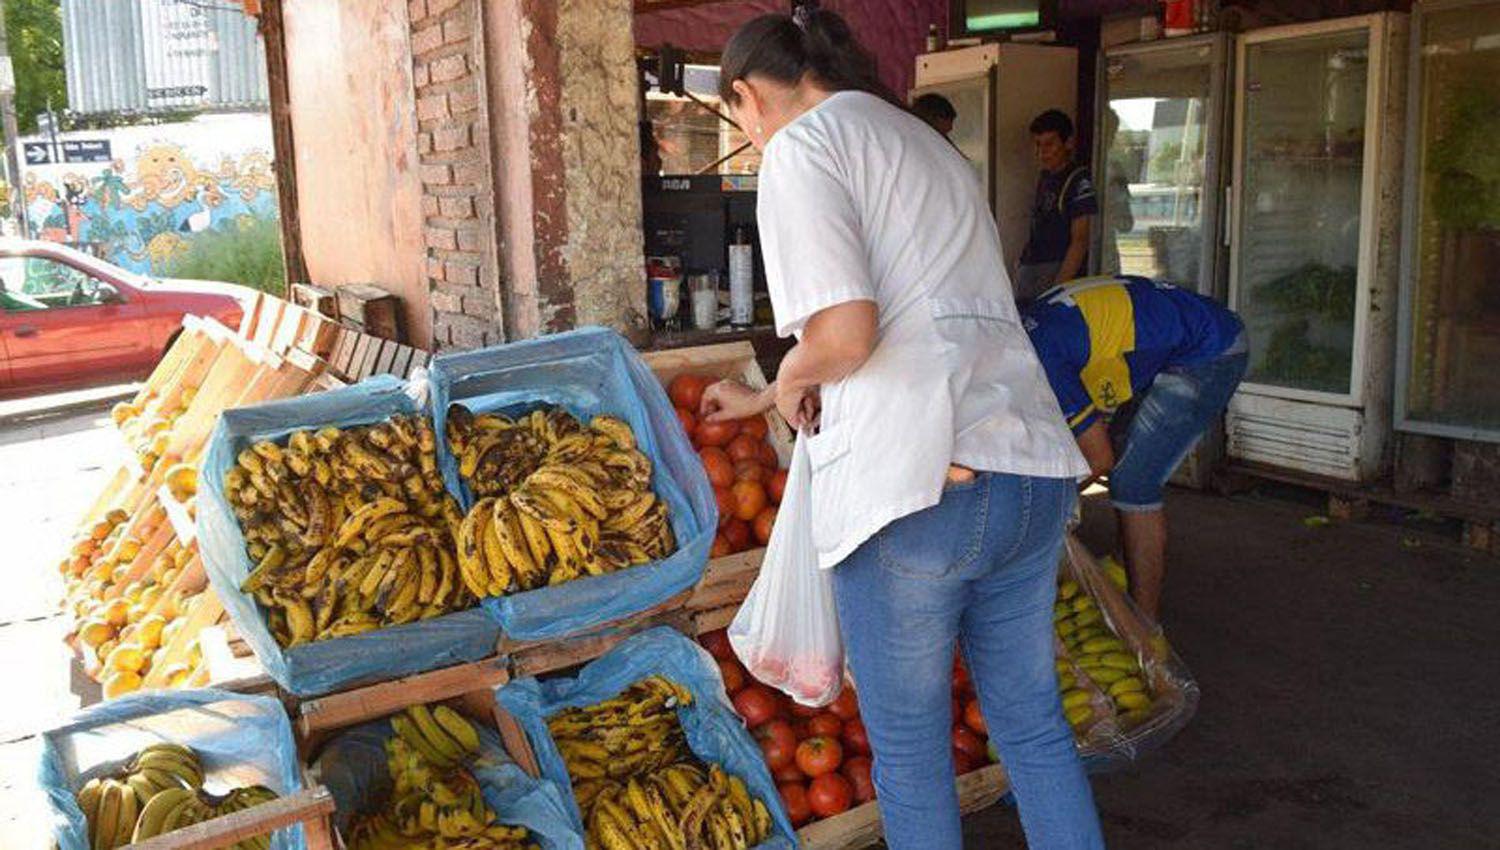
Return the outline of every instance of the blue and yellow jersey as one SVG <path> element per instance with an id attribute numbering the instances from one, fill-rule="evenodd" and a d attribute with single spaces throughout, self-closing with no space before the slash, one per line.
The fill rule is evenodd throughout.
<path id="1" fill-rule="evenodd" d="M 1040 296 L 1024 313 L 1024 323 L 1071 429 L 1077 434 L 1144 391 L 1164 368 L 1208 360 L 1228 351 L 1244 329 L 1239 317 L 1216 301 L 1196 293 L 1136 276 L 1086 278 L 1058 286 Z"/>

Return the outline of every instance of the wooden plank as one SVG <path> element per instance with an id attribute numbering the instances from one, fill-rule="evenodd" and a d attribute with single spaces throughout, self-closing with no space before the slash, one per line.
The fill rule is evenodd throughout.
<path id="1" fill-rule="evenodd" d="M 523 729 L 511 714 L 503 709 L 497 700 L 491 700 L 491 707 L 496 726 L 506 750 L 516 764 L 530 776 L 536 779 L 540 777 L 540 769 L 533 749 Z"/>
<path id="2" fill-rule="evenodd" d="M 287 303 L 273 296 L 266 296 L 261 311 L 253 336 L 247 339 L 262 348 L 268 348 L 280 323 L 282 311 Z"/>
<path id="3" fill-rule="evenodd" d="M 183 624 L 177 627 L 170 641 L 163 645 L 162 663 L 154 665 L 143 680 L 143 688 L 163 687 L 167 684 L 163 674 L 170 665 L 187 660 L 189 649 L 195 641 L 199 641 L 203 632 L 223 618 L 225 611 L 216 593 L 208 589 L 194 598 L 191 604 L 180 615 L 183 619 Z M 195 558 L 200 573 L 202 570 L 201 561 Z"/>
<path id="4" fill-rule="evenodd" d="M 414 349 L 411 361 L 406 376 L 410 377 L 411 373 L 420 368 L 426 368 L 430 359 L 430 353 L 420 349 Z"/>
<path id="5" fill-rule="evenodd" d="M 228 636 L 229 622 L 206 626 L 198 634 L 199 647 L 202 653 L 207 682 L 213 686 L 243 693 L 272 691 L 276 687 L 254 655 L 240 656 L 234 650 Z"/>
<path id="6" fill-rule="evenodd" d="M 358 334 L 340 325 L 331 355 L 328 359 L 331 367 L 339 376 L 347 376 L 349 364 L 358 338 Z"/>
<path id="7" fill-rule="evenodd" d="M 365 354 L 363 364 L 357 370 L 361 380 L 377 373 L 376 368 L 382 348 L 387 345 L 393 344 L 386 340 L 371 336 Z"/>
<path id="8" fill-rule="evenodd" d="M 357 382 L 367 377 L 369 373 L 365 369 L 364 364 L 370 356 L 372 347 L 378 348 L 379 340 L 364 334 L 358 334 L 357 340 L 348 367 L 344 372 L 345 376 L 353 382 Z"/>
<path id="9" fill-rule="evenodd" d="M 379 353 L 372 374 L 394 374 L 392 368 L 401 345 L 390 341 L 385 341 Z"/>
<path id="10" fill-rule="evenodd" d="M 134 850 L 209 850 L 233 845 L 245 839 L 267 834 L 284 827 L 310 820 L 325 818 L 334 812 L 335 806 L 334 798 L 324 786 L 310 788 L 236 812 L 182 828 L 138 843 L 123 845 Z"/>
<path id="11" fill-rule="evenodd" d="M 797 831 L 802 850 L 854 850 L 877 844 L 883 836 L 883 827 L 877 802 L 871 802 L 853 808 L 841 814 L 809 824 Z M 1008 782 L 1000 765 L 988 765 L 960 776 L 955 779 L 961 813 L 969 814 L 992 805 L 1000 799 L 1008 788 Z"/>
<path id="12" fill-rule="evenodd" d="M 398 345 L 396 354 L 388 373 L 405 379 L 408 375 L 415 349 L 404 345 Z"/>
<path id="13" fill-rule="evenodd" d="M 237 330 L 238 335 L 246 339 L 252 339 L 259 319 L 259 314 L 267 297 L 265 293 L 256 290 L 251 297 L 243 312 L 240 325 Z"/>
<path id="14" fill-rule="evenodd" d="M 765 549 L 755 549 L 709 561 L 702 578 L 693 591 L 686 606 L 696 611 L 708 611 L 731 605 L 737 606 L 745 597 L 758 574 L 765 554 Z"/>
<path id="15" fill-rule="evenodd" d="M 672 625 L 685 632 L 691 628 L 691 616 L 684 606 L 693 591 L 685 591 L 642 613 L 607 624 L 588 634 L 544 641 L 524 641 L 502 640 L 499 649 L 500 654 L 510 656 L 511 676 L 516 678 L 574 666 L 598 657 L 630 635 L 658 625 Z"/>
<path id="16" fill-rule="evenodd" d="M 490 689 L 500 686 L 509 680 L 506 659 L 496 656 L 475 662 L 448 667 L 302 702 L 298 709 L 297 727 L 302 737 L 308 737 L 319 731 L 334 729 L 385 716 L 413 704 L 443 701 L 480 688 Z"/>
<path id="17" fill-rule="evenodd" d="M 196 538 L 196 524 L 193 518 L 188 515 L 187 505 L 174 499 L 170 489 L 166 484 L 162 484 L 157 490 L 158 503 L 164 508 L 169 522 L 173 529 L 180 544 L 184 546 L 191 546 Z"/>
<path id="18" fill-rule="evenodd" d="M 203 337 L 197 330 L 191 327 L 185 316 L 183 329 L 156 365 L 132 401 L 136 405 L 142 405 L 150 394 L 160 394 L 161 388 L 174 381 L 178 373 L 194 348 L 203 343 Z"/>
<path id="19" fill-rule="evenodd" d="M 137 580 L 147 573 L 156 557 L 175 539 L 175 531 L 169 522 L 163 521 L 144 542 L 135 558 L 131 560 L 121 580 L 112 585 L 104 591 L 104 599 L 109 600 L 119 597 L 123 593 L 124 587 Z"/>
<path id="20" fill-rule="evenodd" d="M 307 321 L 294 346 L 321 358 L 329 357 L 339 336 L 340 326 L 332 319 L 314 312 L 309 312 Z"/>
<path id="21" fill-rule="evenodd" d="M 291 349 L 299 338 L 305 325 L 308 321 L 309 314 L 307 310 L 294 304 L 289 303 L 284 306 L 282 318 L 269 347 L 272 352 L 278 354 L 283 354 Z"/>

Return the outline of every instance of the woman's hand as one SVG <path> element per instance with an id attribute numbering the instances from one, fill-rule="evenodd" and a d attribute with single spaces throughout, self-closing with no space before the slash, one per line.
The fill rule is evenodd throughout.
<path id="1" fill-rule="evenodd" d="M 819 389 L 815 387 L 796 389 L 783 389 L 779 382 L 775 385 L 776 393 L 775 401 L 778 411 L 795 432 L 805 429 L 815 429 L 820 422 L 821 403 Z"/>
<path id="2" fill-rule="evenodd" d="M 700 404 L 699 414 L 705 421 L 716 422 L 742 419 L 761 414 L 771 407 L 773 396 L 770 388 L 764 391 L 756 391 L 737 381 L 725 379 L 711 385 L 704 390 Z"/>

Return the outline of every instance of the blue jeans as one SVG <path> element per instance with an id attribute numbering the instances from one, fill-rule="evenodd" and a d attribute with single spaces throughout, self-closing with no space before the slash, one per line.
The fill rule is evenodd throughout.
<path id="1" fill-rule="evenodd" d="M 1111 424 L 1113 430 L 1124 435 L 1124 446 L 1107 478 L 1112 502 L 1117 509 L 1128 512 L 1148 512 L 1162 509 L 1164 485 L 1184 458 L 1224 410 L 1246 371 L 1248 353 L 1225 354 L 1205 362 L 1168 368 L 1157 375 L 1130 416 Z"/>
<path id="2" fill-rule="evenodd" d="M 874 780 L 891 850 L 958 850 L 962 845 L 959 808 L 953 780 L 951 686 L 955 640 L 963 652 L 988 726 L 1011 783 L 1030 850 L 1070 850 L 1104 848 L 1091 791 L 1062 711 L 1056 677 L 1052 616 L 1062 536 L 1076 494 L 1073 481 L 982 472 L 973 482 L 949 487 L 939 504 L 891 523 L 834 569 L 834 588 L 848 662 L 861 697 L 861 712 L 875 756 Z"/>

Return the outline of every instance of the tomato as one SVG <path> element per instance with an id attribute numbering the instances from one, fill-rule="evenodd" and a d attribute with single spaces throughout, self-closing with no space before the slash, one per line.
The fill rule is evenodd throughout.
<path id="1" fill-rule="evenodd" d="M 786 486 L 788 474 L 787 470 L 778 470 L 771 475 L 767 485 L 768 493 L 770 498 L 773 503 L 779 505 L 782 501 Z"/>
<path id="2" fill-rule="evenodd" d="M 731 517 L 730 521 L 723 526 L 721 533 L 732 548 L 733 552 L 742 552 L 750 548 L 751 532 L 750 525 L 745 521 Z"/>
<path id="3" fill-rule="evenodd" d="M 714 559 L 725 557 L 734 554 L 733 548 L 722 535 L 716 535 L 711 547 L 709 558 Z"/>
<path id="4" fill-rule="evenodd" d="M 718 664 L 725 687 L 727 693 L 732 696 L 745 686 L 745 671 L 743 667 L 738 661 L 730 659 L 728 660 L 719 660 Z"/>
<path id="5" fill-rule="evenodd" d="M 722 449 L 710 446 L 702 449 L 699 454 L 707 475 L 711 483 L 718 487 L 731 487 L 734 482 L 734 470 L 733 463 Z"/>
<path id="6" fill-rule="evenodd" d="M 806 789 L 802 784 L 789 782 L 778 785 L 778 791 L 781 796 L 789 818 L 794 827 L 799 827 L 811 820 L 812 814 Z"/>
<path id="7" fill-rule="evenodd" d="M 861 719 L 857 717 L 843 722 L 842 739 L 843 744 L 847 752 L 859 755 L 869 756 L 872 752 L 865 727 Z"/>
<path id="8" fill-rule="evenodd" d="M 814 778 L 837 770 L 842 760 L 842 747 L 835 739 L 815 735 L 806 739 L 799 744 L 796 751 L 796 764 L 807 775 Z"/>
<path id="9" fill-rule="evenodd" d="M 753 530 L 755 538 L 762 546 L 769 543 L 777 514 L 777 508 L 768 506 L 759 513 L 753 523 Z"/>
<path id="10" fill-rule="evenodd" d="M 842 720 L 850 720 L 859 717 L 859 711 L 857 695 L 853 688 L 846 685 L 840 692 L 838 697 L 828 706 L 828 710 Z"/>
<path id="11" fill-rule="evenodd" d="M 735 517 L 748 523 L 754 520 L 767 505 L 767 499 L 765 490 L 758 482 L 741 480 L 734 482 L 732 489 L 736 502 Z"/>
<path id="12" fill-rule="evenodd" d="M 797 717 L 806 718 L 814 717 L 824 712 L 824 708 L 805 706 L 789 700 L 790 704 L 789 710 L 792 715 Z"/>
<path id="13" fill-rule="evenodd" d="M 784 720 L 772 720 L 762 725 L 753 728 L 753 732 L 768 767 L 773 773 L 789 766 L 795 767 L 796 738 L 791 725 Z"/>
<path id="14" fill-rule="evenodd" d="M 776 711 L 776 700 L 769 688 L 758 684 L 750 684 L 741 689 L 731 701 L 735 709 L 751 728 L 757 727 L 774 718 Z"/>
<path id="15" fill-rule="evenodd" d="M 987 727 L 978 699 L 970 699 L 965 707 L 963 715 L 963 722 L 972 731 L 981 736 L 987 736 Z"/>
<path id="16" fill-rule="evenodd" d="M 846 811 L 852 802 L 853 789 L 849 781 L 838 773 L 829 773 L 815 777 L 809 787 L 807 795 L 809 805 L 814 815 L 821 817 L 829 817 Z"/>
<path id="17" fill-rule="evenodd" d="M 728 487 L 713 486 L 719 522 L 720 529 L 734 518 L 734 513 L 737 506 L 732 492 Z"/>
<path id="18" fill-rule="evenodd" d="M 718 629 L 701 634 L 698 638 L 699 643 L 718 661 L 728 661 L 735 660 L 735 656 L 727 635 L 727 629 Z"/>
<path id="19" fill-rule="evenodd" d="M 954 695 L 951 700 L 950 719 L 956 723 L 961 722 L 963 715 L 963 701 L 958 695 Z"/>
<path id="20" fill-rule="evenodd" d="M 807 778 L 796 765 L 794 760 L 781 769 L 772 771 L 773 779 L 777 784 L 788 783 L 805 783 Z"/>
<path id="21" fill-rule="evenodd" d="M 716 382 L 716 378 L 700 375 L 679 375 L 668 384 L 668 394 L 674 406 L 694 412 L 699 411 L 703 393 L 706 388 Z"/>
<path id="22" fill-rule="evenodd" d="M 854 802 L 863 803 L 873 800 L 876 796 L 871 773 L 872 769 L 872 760 L 867 756 L 855 756 L 846 760 L 840 770 L 843 775 L 849 782 L 853 790 Z"/>
<path id="23" fill-rule="evenodd" d="M 955 751 L 953 756 L 954 762 L 955 775 L 962 775 L 970 772 L 978 767 L 982 766 L 983 762 L 977 761 L 966 753 L 958 751 Z"/>
<path id="24" fill-rule="evenodd" d="M 722 447 L 727 445 L 737 436 L 739 429 L 738 422 L 732 421 L 720 422 L 703 421 L 698 424 L 696 432 L 699 441 L 703 446 Z"/>
<path id="25" fill-rule="evenodd" d="M 749 435 L 757 441 L 761 441 L 765 440 L 768 434 L 769 428 L 767 421 L 763 415 L 750 417 L 740 420 L 741 428 L 742 433 Z"/>
<path id="26" fill-rule="evenodd" d="M 985 762 L 987 758 L 986 746 L 983 740 L 963 725 L 956 725 L 952 731 L 952 741 L 955 751 L 960 752 L 967 756 L 978 765 Z"/>
<path id="27" fill-rule="evenodd" d="M 759 448 L 760 456 L 760 460 L 769 467 L 775 468 L 780 465 L 780 459 L 774 447 L 768 443 L 762 443 Z"/>
<path id="28" fill-rule="evenodd" d="M 697 417 L 689 410 L 682 407 L 673 407 L 679 421 L 690 440 L 694 440 L 694 436 L 697 423 Z"/>
<path id="29" fill-rule="evenodd" d="M 837 716 L 825 711 L 808 720 L 808 731 L 811 736 L 819 736 L 837 739 L 841 735 L 843 728 L 843 722 Z"/>
<path id="30" fill-rule="evenodd" d="M 969 690 L 973 686 L 968 672 L 959 657 L 955 656 L 955 661 L 952 684 L 955 693 Z"/>
<path id="31" fill-rule="evenodd" d="M 757 460 L 742 460 L 734 462 L 734 472 L 736 481 L 746 480 L 755 482 L 764 485 L 770 474 L 766 468 Z"/>
<path id="32" fill-rule="evenodd" d="M 759 460 L 761 441 L 745 433 L 741 433 L 728 444 L 726 449 L 732 460 L 739 461 Z"/>

